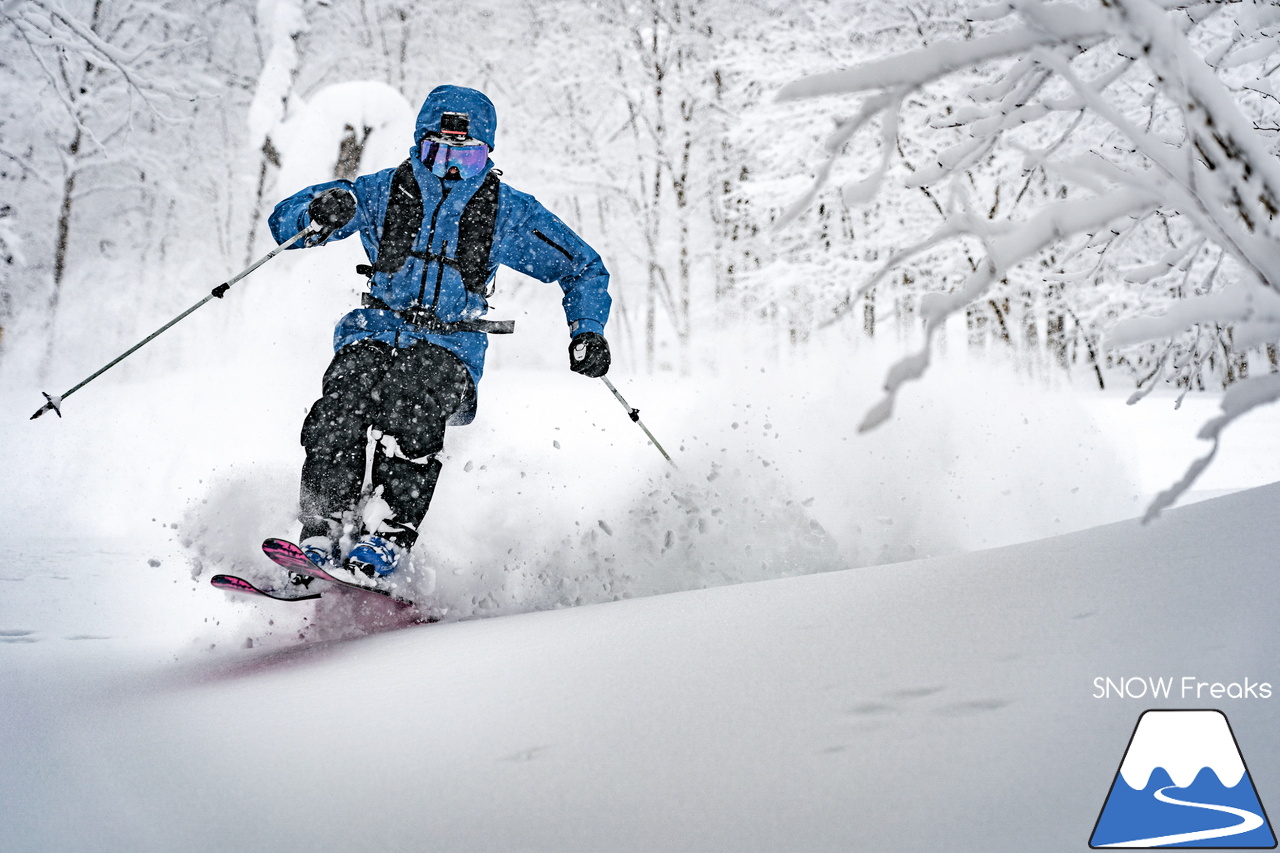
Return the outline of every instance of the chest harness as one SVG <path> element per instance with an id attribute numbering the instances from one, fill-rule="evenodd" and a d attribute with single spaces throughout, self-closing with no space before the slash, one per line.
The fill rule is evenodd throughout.
<path id="1" fill-rule="evenodd" d="M 396 168 L 392 179 L 375 263 L 357 265 L 356 272 L 372 280 L 373 273 L 395 274 L 412 256 L 423 261 L 423 277 L 417 304 L 402 310 L 395 310 L 368 291 L 362 295 L 362 307 L 388 311 L 428 332 L 443 334 L 463 331 L 508 334 L 514 331 L 514 320 L 498 321 L 475 319 L 444 322 L 434 312 L 435 299 L 430 308 L 422 304 L 426 293 L 427 266 L 433 261 L 439 264 L 434 293 L 437 300 L 445 264 L 459 271 L 467 291 L 487 298 L 493 292 L 489 285 L 489 260 L 495 229 L 500 183 L 497 170 L 491 170 L 465 206 L 459 221 L 457 246 L 450 257 L 447 242 L 440 253 L 413 250 L 413 245 L 422 227 L 424 216 L 423 199 L 409 159 Z M 439 208 L 438 204 L 430 223 L 433 236 Z"/>

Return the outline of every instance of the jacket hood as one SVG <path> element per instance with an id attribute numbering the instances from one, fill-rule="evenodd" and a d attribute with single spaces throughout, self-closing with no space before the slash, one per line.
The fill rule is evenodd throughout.
<path id="1" fill-rule="evenodd" d="M 429 94 L 418 115 L 415 131 L 415 143 L 420 143 L 427 133 L 440 130 L 441 117 L 444 112 L 466 113 L 469 117 L 469 135 L 486 143 L 490 149 L 494 150 L 497 123 L 496 110 L 488 97 L 478 90 L 452 85 L 443 85 L 437 87 Z"/>

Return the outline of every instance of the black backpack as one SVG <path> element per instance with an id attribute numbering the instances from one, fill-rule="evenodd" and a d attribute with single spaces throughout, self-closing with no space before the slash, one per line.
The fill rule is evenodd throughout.
<path id="1" fill-rule="evenodd" d="M 426 261 L 435 260 L 454 266 L 460 273 L 467 290 L 486 297 L 489 272 L 488 262 L 493 242 L 500 183 L 498 170 L 492 169 L 466 205 L 460 218 L 458 243 L 453 257 L 414 251 L 412 246 L 421 228 L 424 214 L 421 190 L 415 178 L 410 160 L 405 160 L 396 170 L 391 183 L 389 197 L 375 264 L 358 264 L 356 272 L 370 277 L 375 272 L 393 273 L 401 269 L 410 255 Z"/>

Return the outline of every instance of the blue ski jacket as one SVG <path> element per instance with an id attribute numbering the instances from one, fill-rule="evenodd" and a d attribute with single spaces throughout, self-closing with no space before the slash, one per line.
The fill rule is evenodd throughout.
<path id="1" fill-rule="evenodd" d="M 428 132 L 439 129 L 442 112 L 459 112 L 471 115 L 471 135 L 493 147 L 497 119 L 489 99 L 476 90 L 444 85 L 431 92 L 419 114 L 409 159 L 422 196 L 424 218 L 412 250 L 427 256 L 427 260 L 411 255 L 396 273 L 373 272 L 369 292 L 390 309 L 362 308 L 351 311 L 337 325 L 334 336 L 335 351 L 357 341 L 373 339 L 401 348 L 425 340 L 458 355 L 478 384 L 483 372 L 487 333 L 470 331 L 431 334 L 394 313 L 416 306 L 429 309 L 444 323 L 481 318 L 489 309 L 485 296 L 468 290 L 456 266 L 436 259 L 454 257 L 461 213 L 494 165 L 490 159 L 481 173 L 465 180 L 438 179 L 416 156 L 419 142 Z M 589 331 L 602 334 L 610 312 L 609 275 L 598 253 L 532 196 L 501 183 L 499 191 L 493 241 L 488 261 L 490 282 L 499 263 L 545 282 L 558 281 L 563 292 L 562 304 L 572 337 Z M 353 192 L 358 204 L 353 218 L 324 241 L 340 240 L 358 232 L 371 263 L 375 263 L 395 167 L 350 180 L 336 180 L 310 186 L 278 203 L 268 222 L 278 244 L 310 225 L 308 206 L 317 195 L 336 186 Z"/>

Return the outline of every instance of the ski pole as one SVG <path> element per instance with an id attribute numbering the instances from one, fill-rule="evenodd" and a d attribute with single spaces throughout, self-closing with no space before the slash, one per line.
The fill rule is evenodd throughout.
<path id="1" fill-rule="evenodd" d="M 630 406 L 607 376 L 601 376 L 600 378 L 627 412 L 630 419 L 638 425 L 662 455 L 673 467 L 677 467 L 670 456 L 639 417 L 639 410 Z"/>
<path id="2" fill-rule="evenodd" d="M 232 278 L 216 286 L 208 295 L 123 353 L 61 395 L 54 396 L 42 391 L 47 401 L 45 405 L 35 412 L 30 419 L 36 419 L 51 409 L 61 418 L 61 405 L 63 400 L 98 377 L 214 298 L 221 299 L 232 286 L 264 264 L 279 253 L 309 234 L 318 233 L 324 230 L 313 225 L 307 227 L 290 238 Z"/>

